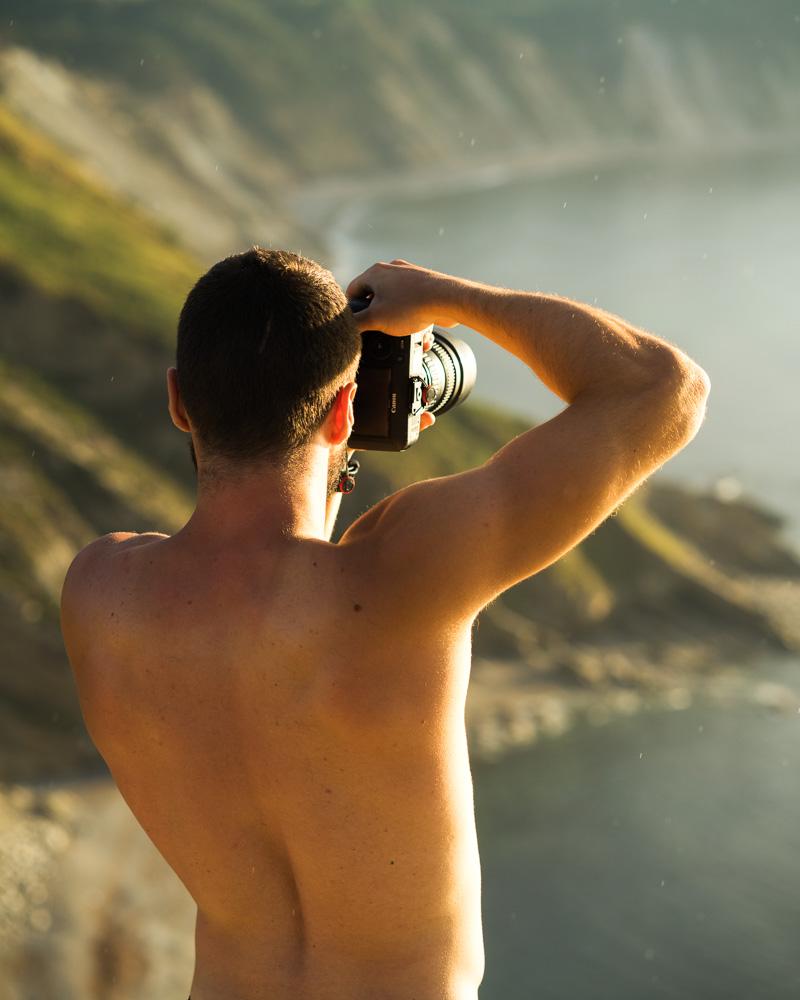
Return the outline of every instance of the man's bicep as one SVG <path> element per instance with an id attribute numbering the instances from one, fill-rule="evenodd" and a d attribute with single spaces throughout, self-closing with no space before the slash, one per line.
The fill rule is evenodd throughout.
<path id="1" fill-rule="evenodd" d="M 458 616 L 472 616 L 502 592 L 553 563 L 595 529 L 659 463 L 647 460 L 646 449 L 624 434 L 624 424 L 595 404 L 575 403 L 549 421 L 513 439 L 480 467 L 455 475 L 419 482 L 391 496 L 377 528 L 382 559 L 405 587 L 409 599 L 430 610 L 439 606 Z"/>

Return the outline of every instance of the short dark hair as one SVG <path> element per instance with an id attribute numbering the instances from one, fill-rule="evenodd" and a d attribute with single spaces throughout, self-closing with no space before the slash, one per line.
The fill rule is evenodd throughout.
<path id="1" fill-rule="evenodd" d="M 291 252 L 256 247 L 218 262 L 198 281 L 187 297 L 179 318 L 176 363 L 179 389 L 188 416 L 203 449 L 209 455 L 238 463 L 284 458 L 309 441 L 329 411 L 339 388 L 354 377 L 361 351 L 361 337 L 342 290 L 330 272 L 316 262 Z"/>

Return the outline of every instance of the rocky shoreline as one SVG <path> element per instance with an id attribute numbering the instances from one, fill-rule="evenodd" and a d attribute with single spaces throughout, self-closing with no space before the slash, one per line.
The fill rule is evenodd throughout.
<path id="1" fill-rule="evenodd" d="M 701 701 L 719 705 L 750 704 L 784 714 L 800 714 L 800 661 L 795 654 L 772 654 L 764 658 L 750 647 L 742 647 L 738 661 L 720 655 L 711 642 L 669 646 L 659 661 L 646 656 L 639 647 L 588 648 L 575 652 L 575 660 L 584 663 L 599 679 L 582 685 L 565 685 L 557 668 L 536 677 L 516 663 L 475 659 L 465 714 L 472 758 L 493 761 L 544 739 L 558 738 L 582 721 L 595 725 L 611 724 L 617 718 L 654 710 L 684 710 Z M 787 668 L 797 676 L 786 679 Z"/>
<path id="2" fill-rule="evenodd" d="M 196 905 L 147 837 L 110 780 L 99 779 L 33 786 L 21 784 L 0 785 L 0 999 L 13 1000 L 102 997 L 106 1000 L 130 1000 L 148 997 L 185 997 L 189 991 L 194 959 L 193 934 Z"/>

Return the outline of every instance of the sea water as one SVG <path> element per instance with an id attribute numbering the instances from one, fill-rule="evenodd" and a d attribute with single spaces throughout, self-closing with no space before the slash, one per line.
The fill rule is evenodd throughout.
<path id="1" fill-rule="evenodd" d="M 493 763 L 473 765 L 482 866 L 486 972 L 480 1000 L 641 1000 L 646 997 L 678 1000 L 789 1000 L 800 995 L 800 696 L 776 711 L 749 699 L 724 707 L 706 700 L 681 711 L 648 711 L 596 728 L 584 722 L 568 733 Z M 765 663 L 759 672 L 799 688 L 800 662 Z"/>

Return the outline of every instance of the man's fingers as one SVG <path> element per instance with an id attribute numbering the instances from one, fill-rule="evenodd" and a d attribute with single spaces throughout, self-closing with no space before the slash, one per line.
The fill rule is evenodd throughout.
<path id="1" fill-rule="evenodd" d="M 358 328 L 362 332 L 373 330 L 380 330 L 380 317 L 382 311 L 380 305 L 376 305 L 374 299 L 371 299 L 369 305 L 365 308 L 353 314 Z"/>
<path id="2" fill-rule="evenodd" d="M 423 411 L 420 417 L 420 431 L 424 430 L 435 423 L 436 417 L 428 411 Z"/>
<path id="3" fill-rule="evenodd" d="M 374 290 L 371 283 L 371 273 L 374 268 L 369 268 L 351 280 L 345 292 L 346 296 L 349 300 L 359 298 L 365 298 L 372 295 Z"/>
<path id="4" fill-rule="evenodd" d="M 346 291 L 346 297 L 348 301 L 369 299 L 373 296 L 374 292 L 370 286 L 364 282 L 357 282 L 355 281 L 350 283 Z"/>

